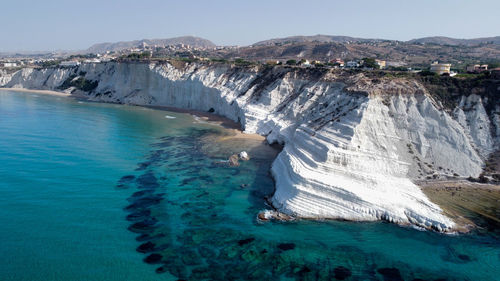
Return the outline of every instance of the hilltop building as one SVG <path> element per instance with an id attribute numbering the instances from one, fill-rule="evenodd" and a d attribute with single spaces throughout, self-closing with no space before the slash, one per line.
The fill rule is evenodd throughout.
<path id="1" fill-rule="evenodd" d="M 440 63 L 436 61 L 432 63 L 430 67 L 430 71 L 435 73 L 439 75 L 446 74 L 450 74 L 451 64 L 441 63 Z"/>
<path id="2" fill-rule="evenodd" d="M 306 67 L 310 67 L 312 66 L 310 61 L 308 60 L 303 59 L 303 60 L 300 61 L 299 64 Z"/>
<path id="3" fill-rule="evenodd" d="M 71 67 L 80 65 L 80 62 L 76 61 L 63 61 L 58 65 L 63 66 Z"/>
<path id="4" fill-rule="evenodd" d="M 267 60 L 266 63 L 268 65 L 277 65 L 281 62 L 278 60 Z"/>
<path id="5" fill-rule="evenodd" d="M 356 61 L 349 61 L 346 63 L 346 67 L 351 68 L 356 68 L 360 66 L 360 64 Z"/>
<path id="6" fill-rule="evenodd" d="M 375 59 L 376 64 L 378 65 L 380 69 L 384 69 L 386 66 L 386 61 L 384 60 Z"/>
<path id="7" fill-rule="evenodd" d="M 17 67 L 17 63 L 13 62 L 5 62 L 4 61 L 3 66 L 7 68 L 10 67 Z"/>
<path id="8" fill-rule="evenodd" d="M 488 65 L 486 64 L 482 64 L 484 65 L 475 64 L 477 65 L 470 65 L 466 67 L 466 71 L 470 73 L 478 73 L 489 70 L 488 69 Z"/>
<path id="9" fill-rule="evenodd" d="M 344 66 L 344 61 L 341 59 L 339 58 L 337 58 L 332 60 L 329 62 L 335 65 L 339 65 L 337 66 L 342 67 Z"/>
<path id="10" fill-rule="evenodd" d="M 96 58 L 92 58 L 94 59 L 88 59 L 84 60 L 84 63 L 99 63 L 102 61 Z"/>

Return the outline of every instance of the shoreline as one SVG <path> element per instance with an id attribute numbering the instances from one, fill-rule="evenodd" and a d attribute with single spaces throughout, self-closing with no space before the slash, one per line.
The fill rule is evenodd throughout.
<path id="1" fill-rule="evenodd" d="M 269 146 L 273 146 L 268 142 L 266 137 L 258 134 L 248 134 L 243 132 L 241 124 L 226 117 L 212 113 L 198 110 L 186 109 L 167 106 L 120 103 L 115 104 L 132 106 L 136 106 L 165 111 L 188 114 L 195 118 L 200 123 L 204 122 L 208 124 L 219 126 L 230 130 L 233 134 L 220 137 L 213 141 L 219 142 L 245 140 L 265 142 Z M 481 227 L 462 212 L 458 212 L 456 208 L 450 207 L 450 200 L 443 200 L 455 195 L 445 194 L 446 195 L 434 193 L 429 189 L 445 189 L 444 185 L 463 185 L 468 186 L 467 181 L 457 180 L 459 181 L 417 181 L 416 185 L 425 193 L 428 198 L 442 209 L 446 216 L 455 221 L 458 227 L 453 230 L 462 233 L 468 233 L 471 229 Z M 112 103 L 114 102 L 93 101 L 84 96 L 75 95 L 68 93 L 49 90 L 38 90 L 22 88 L 0 88 L 0 90 L 18 92 L 34 93 L 58 96 L 80 98 L 89 102 L 104 103 Z M 312 220 L 329 220 L 342 221 L 342 219 L 316 218 Z M 485 212 L 476 210 L 472 211 L 483 216 Z M 307 219 L 309 218 L 295 217 L 297 219 Z M 272 204 L 269 205 L 276 210 L 276 207 Z M 404 227 L 408 225 L 401 224 L 397 224 Z M 491 187 L 486 189 L 491 190 Z M 500 192 L 500 185 L 498 189 Z"/>
<path id="2" fill-rule="evenodd" d="M 227 129 L 232 130 L 235 135 L 223 137 L 229 139 L 249 139 L 266 141 L 266 137 L 258 134 L 248 134 L 243 131 L 241 124 L 238 123 L 226 117 L 208 112 L 200 111 L 199 110 L 185 109 L 167 106 L 151 105 L 130 104 L 124 103 L 116 103 L 123 105 L 136 106 L 149 108 L 157 110 L 188 114 L 196 118 L 202 119 L 199 122 L 205 122 L 213 125 L 217 125 Z M 95 101 L 91 100 L 84 96 L 76 95 L 70 93 L 51 90 L 44 90 L 21 88 L 8 88 L 0 87 L 0 91 L 8 91 L 17 92 L 34 93 L 65 97 L 72 97 L 85 100 L 89 102 L 106 103 L 110 102 Z"/>
<path id="3" fill-rule="evenodd" d="M 227 129 L 233 129 L 237 130 L 244 135 L 241 124 L 230 119 L 226 117 L 212 113 L 198 110 L 177 108 L 175 107 L 155 105 L 139 105 L 131 104 L 129 105 L 141 106 L 153 109 L 168 111 L 179 113 L 183 113 L 190 114 L 191 116 L 200 118 L 202 121 L 211 123 L 212 124 L 216 124 L 221 126 Z"/>
<path id="4" fill-rule="evenodd" d="M 0 86 L 0 90 L 3 91 L 23 92 L 30 93 L 35 93 L 47 95 L 62 96 L 66 97 L 73 96 L 70 94 L 65 92 L 61 92 L 49 90 L 38 90 L 22 88 L 1 88 Z"/>

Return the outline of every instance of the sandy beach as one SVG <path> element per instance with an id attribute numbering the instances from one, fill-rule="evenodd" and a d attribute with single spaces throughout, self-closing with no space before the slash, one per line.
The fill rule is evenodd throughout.
<path id="1" fill-rule="evenodd" d="M 138 106 L 142 106 L 156 109 L 182 113 L 186 113 L 190 114 L 200 121 L 221 126 L 232 131 L 233 134 L 222 137 L 219 137 L 221 141 L 233 139 L 250 139 L 260 141 L 264 141 L 266 137 L 255 134 L 247 134 L 241 131 L 241 125 L 225 117 L 210 113 L 195 110 L 183 109 L 173 107 L 163 106 L 140 105 Z M 60 96 L 75 96 L 65 92 L 61 92 L 49 90 L 40 90 L 20 88 L 0 88 L 0 90 L 6 91 L 21 92 L 35 93 L 42 94 Z"/>
<path id="2" fill-rule="evenodd" d="M 486 228 L 493 228 L 500 225 L 500 203 L 500 185 L 492 184 L 484 184 L 460 180 L 448 180 L 446 181 L 440 181 L 420 182 L 418 184 L 431 201 L 439 205 L 445 213 L 457 223 L 459 231 L 466 232 L 475 227 Z"/>
<path id="3" fill-rule="evenodd" d="M 60 92 L 48 90 L 37 90 L 21 88 L 0 88 L 0 90 L 4 91 L 23 92 L 33 93 L 49 95 L 62 96 L 70 96 L 71 94 L 63 92 Z"/>

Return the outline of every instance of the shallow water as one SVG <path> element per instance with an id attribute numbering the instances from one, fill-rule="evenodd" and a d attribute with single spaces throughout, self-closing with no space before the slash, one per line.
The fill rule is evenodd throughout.
<path id="1" fill-rule="evenodd" d="M 67 98 L 21 93 L 0 92 L 0 237 L 0 280 L 175 280 L 179 279 L 306 280 L 411 280 L 419 278 L 426 280 L 497 280 L 500 275 L 500 240 L 491 233 L 483 232 L 457 236 L 443 235 L 382 223 L 320 222 L 307 221 L 258 223 L 255 218 L 259 211 L 267 208 L 265 198 L 273 193 L 273 183 L 268 171 L 276 151 L 258 141 L 224 138 L 230 131 L 208 124 L 199 124 L 191 115 L 129 106 L 80 102 Z M 247 150 L 252 158 L 238 167 L 223 166 L 217 162 L 240 150 Z"/>

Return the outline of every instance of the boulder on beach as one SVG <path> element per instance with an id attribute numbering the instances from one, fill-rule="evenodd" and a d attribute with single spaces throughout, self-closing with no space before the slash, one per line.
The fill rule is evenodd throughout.
<path id="1" fill-rule="evenodd" d="M 250 158 L 247 152 L 245 151 L 243 151 L 239 153 L 239 158 L 242 160 L 246 161 L 250 160 Z"/>
<path id="2" fill-rule="evenodd" d="M 238 157 L 238 155 L 236 154 L 234 154 L 229 157 L 229 165 L 234 167 L 239 166 Z"/>
<path id="3" fill-rule="evenodd" d="M 265 210 L 260 212 L 259 211 L 257 218 L 261 221 L 277 220 L 282 221 L 290 221 L 295 219 L 293 217 L 283 213 L 277 211 L 271 210 Z"/>

